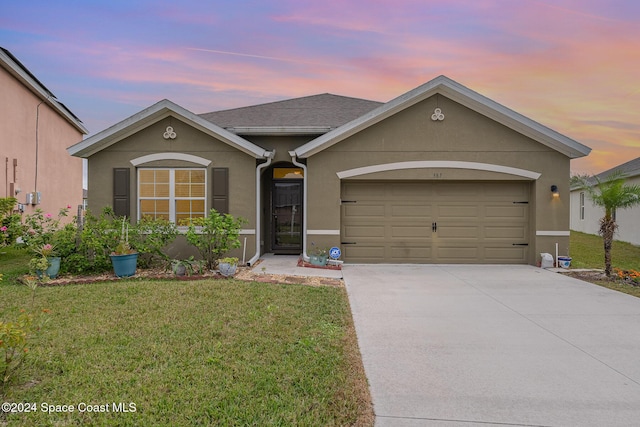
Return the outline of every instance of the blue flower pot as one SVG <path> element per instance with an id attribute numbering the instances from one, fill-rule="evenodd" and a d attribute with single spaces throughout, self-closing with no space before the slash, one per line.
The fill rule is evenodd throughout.
<path id="1" fill-rule="evenodd" d="M 56 278 L 59 272 L 60 268 L 61 257 L 47 257 L 47 261 L 49 262 L 49 266 L 45 272 L 39 271 L 41 270 L 36 271 L 37 277 L 41 279 L 45 273 L 48 278 L 52 279 Z"/>
<path id="2" fill-rule="evenodd" d="M 132 253 L 134 254 L 116 255 L 110 255 L 111 260 L 114 268 L 114 272 L 117 277 L 129 277 L 134 275 L 136 271 L 138 253 Z"/>
<path id="3" fill-rule="evenodd" d="M 60 268 L 61 257 L 50 257 L 46 258 L 48 259 L 50 266 L 47 268 L 46 273 L 49 277 L 49 278 L 54 279 L 56 278 L 59 272 Z"/>

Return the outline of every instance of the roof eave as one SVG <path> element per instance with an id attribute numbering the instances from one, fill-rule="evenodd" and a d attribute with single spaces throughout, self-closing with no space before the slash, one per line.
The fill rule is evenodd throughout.
<path id="1" fill-rule="evenodd" d="M 224 142 L 255 158 L 264 158 L 267 152 L 263 149 L 236 135 L 206 120 L 170 101 L 165 99 L 139 112 L 101 132 L 78 143 L 68 148 L 68 153 L 73 156 L 86 158 L 104 149 L 169 116 L 175 116 L 185 121 L 195 128 Z"/>

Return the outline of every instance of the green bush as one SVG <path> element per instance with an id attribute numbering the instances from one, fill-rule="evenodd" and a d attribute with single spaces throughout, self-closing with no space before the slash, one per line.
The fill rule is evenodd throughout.
<path id="1" fill-rule="evenodd" d="M 21 214 L 13 214 L 13 209 L 17 203 L 17 199 L 13 197 L 8 197 L 6 198 L 0 198 L 0 246 L 6 246 L 15 243 L 17 237 L 21 236 L 23 233 L 21 218 Z"/>
<path id="2" fill-rule="evenodd" d="M 166 247 L 175 240 L 178 234 L 178 230 L 175 224 L 161 218 L 153 219 L 149 217 L 145 217 L 139 221 L 134 228 L 129 231 L 131 235 L 132 244 L 141 254 L 138 258 L 138 262 L 142 268 L 147 268 L 157 262 L 163 263 L 167 268 L 171 261 L 170 257 L 165 251 Z"/>
<path id="3" fill-rule="evenodd" d="M 188 242 L 196 247 L 205 262 L 208 269 L 214 269 L 218 259 L 231 250 L 241 246 L 239 235 L 242 225 L 247 222 L 242 218 L 236 218 L 229 214 L 221 214 L 212 208 L 207 217 L 196 218 L 192 218 L 189 223 L 186 238 Z"/>
<path id="4" fill-rule="evenodd" d="M 58 235 L 57 248 L 63 259 L 61 271 L 78 273 L 99 272 L 111 271 L 112 267 L 110 255 L 117 250 L 118 246 L 121 242 L 121 231 L 124 223 L 128 228 L 128 242 L 132 250 L 137 251 L 140 255 L 137 260 L 142 268 L 147 268 L 156 262 L 162 262 L 168 265 L 171 259 L 165 251 L 167 246 L 176 238 L 178 231 L 175 225 L 166 220 L 145 218 L 141 220 L 135 225 L 131 225 L 128 218 L 117 217 L 111 208 L 107 207 L 97 217 L 87 212 L 84 218 L 84 224 L 80 231 L 72 224 L 62 230 Z"/>
<path id="5" fill-rule="evenodd" d="M 65 229 L 60 236 L 65 238 L 61 246 L 68 250 L 66 257 L 63 257 L 60 269 L 63 272 L 78 273 L 101 272 L 111 270 L 111 260 L 109 256 L 115 249 L 120 239 L 120 228 L 112 209 L 106 208 L 96 217 L 89 212 L 85 214 L 83 227 L 78 232 L 76 227 Z M 75 250 L 71 249 L 75 245 Z"/>

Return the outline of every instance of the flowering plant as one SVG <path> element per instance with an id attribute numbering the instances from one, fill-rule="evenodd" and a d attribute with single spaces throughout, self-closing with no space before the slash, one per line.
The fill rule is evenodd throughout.
<path id="1" fill-rule="evenodd" d="M 36 209 L 32 215 L 27 215 L 24 222 L 27 231 L 23 237 L 23 241 L 32 248 L 44 245 L 49 243 L 53 243 L 56 233 L 61 229 L 60 222 L 62 218 L 68 216 L 69 208 L 70 207 L 59 209 L 57 217 L 55 217 L 50 213 L 45 213 L 40 209 Z"/>
<path id="2" fill-rule="evenodd" d="M 0 228 L 0 245 L 6 245 L 9 237 L 8 228 L 7 226 L 3 226 L 1 227 Z"/>
<path id="3" fill-rule="evenodd" d="M 622 270 L 614 267 L 614 273 L 616 274 L 617 278 L 623 281 L 636 286 L 640 286 L 640 271 L 632 270 L 634 269 L 628 270 Z"/>
<path id="4" fill-rule="evenodd" d="M 46 258 L 47 257 L 55 256 L 55 247 L 52 243 L 47 243 L 34 250 L 37 253 Z"/>

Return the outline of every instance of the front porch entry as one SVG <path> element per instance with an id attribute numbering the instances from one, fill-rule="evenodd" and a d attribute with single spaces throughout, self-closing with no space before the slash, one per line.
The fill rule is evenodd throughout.
<path id="1" fill-rule="evenodd" d="M 262 220 L 264 225 L 264 252 L 279 254 L 292 254 L 297 255 L 302 253 L 303 185 L 303 170 L 290 163 L 278 163 L 265 170 L 263 177 L 263 216 Z"/>

